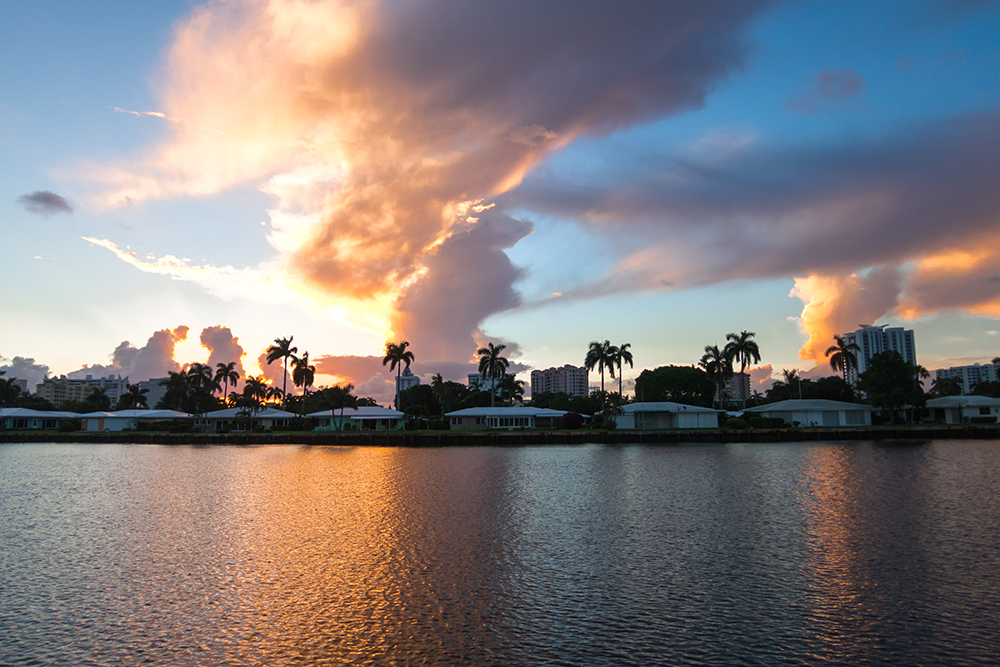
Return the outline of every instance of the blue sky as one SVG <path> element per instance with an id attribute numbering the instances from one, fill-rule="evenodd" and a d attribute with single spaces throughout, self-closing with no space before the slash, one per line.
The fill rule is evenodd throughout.
<path id="1" fill-rule="evenodd" d="M 238 336 L 248 369 L 274 337 L 291 335 L 322 364 L 327 379 L 346 378 L 379 392 L 379 368 L 353 358 L 380 355 L 387 335 L 410 338 L 422 374 L 442 372 L 458 380 L 479 341 L 502 339 L 525 369 L 581 362 L 590 340 L 631 341 L 637 368 L 696 363 L 705 345 L 723 342 L 728 331 L 755 330 L 765 365 L 811 369 L 828 335 L 864 321 L 914 327 L 920 360 L 930 368 L 997 356 L 1000 259 L 988 249 L 999 234 L 998 161 L 991 158 L 1000 99 L 1000 2 L 727 2 L 705 10 L 667 2 L 622 8 L 610 3 L 569 4 L 485 3 L 473 8 L 443 0 L 412 3 L 229 3 L 162 2 L 150 7 L 126 3 L 15 2 L 6 4 L 0 30 L 0 223 L 7 272 L 0 356 L 31 358 L 58 374 L 97 364 L 115 368 L 110 355 L 123 340 L 143 348 L 153 332 L 187 325 L 192 333 L 164 356 L 165 367 L 208 358 L 197 333 L 219 324 Z M 24 197 L 43 190 L 64 197 L 73 211 L 31 211 Z"/>

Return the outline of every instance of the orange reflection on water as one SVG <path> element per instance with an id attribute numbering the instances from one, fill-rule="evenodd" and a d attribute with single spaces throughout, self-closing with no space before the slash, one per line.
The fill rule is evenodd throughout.
<path id="1" fill-rule="evenodd" d="M 809 571 L 805 573 L 812 605 L 812 628 L 831 654 L 825 658 L 849 658 L 853 661 L 863 659 L 859 652 L 863 650 L 851 638 L 879 619 L 867 608 L 865 592 L 871 588 L 865 551 L 872 536 L 867 535 L 865 509 L 868 505 L 860 496 L 860 476 L 856 468 L 857 458 L 844 446 L 832 447 L 813 447 L 808 450 L 803 482 Z"/>

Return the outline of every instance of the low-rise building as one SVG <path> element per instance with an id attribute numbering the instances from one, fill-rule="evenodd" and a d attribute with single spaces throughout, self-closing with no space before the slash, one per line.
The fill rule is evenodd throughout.
<path id="1" fill-rule="evenodd" d="M 64 419 L 80 419 L 80 414 L 66 411 L 41 411 L 24 408 L 16 407 L 14 408 L 0 408 L 0 429 L 9 430 L 53 430 L 58 428 L 60 421 Z"/>
<path id="2" fill-rule="evenodd" d="M 157 422 L 192 419 L 192 415 L 184 412 L 169 410 L 158 410 L 130 409 L 117 411 L 100 411 L 79 415 L 81 422 L 81 429 L 87 431 L 112 431 L 133 430 L 139 428 L 141 424 L 149 424 Z"/>
<path id="3" fill-rule="evenodd" d="M 717 428 L 719 411 L 714 409 L 671 402 L 636 402 L 622 406 L 624 413 L 616 418 L 617 429 L 632 430 L 668 430 L 698 428 Z"/>
<path id="4" fill-rule="evenodd" d="M 451 430 L 483 430 L 488 428 L 512 430 L 517 429 L 548 428 L 559 428 L 566 411 L 545 408 L 523 407 L 474 407 L 451 412 L 446 414 Z"/>
<path id="5" fill-rule="evenodd" d="M 872 407 L 868 405 L 822 399 L 792 399 L 750 408 L 745 411 L 751 415 L 772 418 L 780 418 L 788 425 L 835 427 L 872 425 Z"/>
<path id="6" fill-rule="evenodd" d="M 991 397 L 971 395 L 967 396 L 950 396 L 927 400 L 926 406 L 931 418 L 935 421 L 953 424 L 987 421 L 997 422 L 1000 415 L 1000 399 Z"/>
<path id="7" fill-rule="evenodd" d="M 199 430 L 209 433 L 218 432 L 253 430 L 257 428 L 270 429 L 277 426 L 286 426 L 299 415 L 279 409 L 267 407 L 256 411 L 249 411 L 245 408 L 229 408 L 207 413 L 195 419 L 195 427 Z"/>
<path id="8" fill-rule="evenodd" d="M 378 431 L 402 429 L 404 413 L 379 406 L 361 406 L 355 409 L 335 410 L 328 410 L 311 413 L 308 416 L 312 421 L 316 429 L 321 431 L 336 430 L 374 430 Z"/>

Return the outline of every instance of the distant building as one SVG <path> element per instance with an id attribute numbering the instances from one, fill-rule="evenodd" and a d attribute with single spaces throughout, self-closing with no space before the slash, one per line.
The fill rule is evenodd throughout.
<path id="1" fill-rule="evenodd" d="M 104 389 L 106 395 L 113 406 L 123 394 L 127 392 L 128 378 L 117 378 L 113 375 L 96 379 L 89 375 L 84 379 L 69 379 L 64 375 L 59 378 L 49 378 L 36 386 L 36 395 L 51 402 L 58 408 L 69 402 L 78 402 L 86 400 L 95 389 Z"/>
<path id="2" fill-rule="evenodd" d="M 408 365 L 396 379 L 396 388 L 397 394 L 420 384 L 420 380 L 418 376 L 414 375 Z"/>
<path id="3" fill-rule="evenodd" d="M 723 390 L 724 396 L 715 396 L 720 400 L 727 398 L 730 403 L 741 403 L 746 399 L 750 398 L 750 375 L 746 373 L 741 373 L 735 372 L 726 382 Z"/>
<path id="4" fill-rule="evenodd" d="M 962 394 L 969 394 L 975 385 L 984 382 L 994 382 L 1000 380 L 1000 364 L 972 364 L 974 365 L 958 366 L 935 370 L 935 376 L 937 380 L 953 378 L 959 380 L 962 384 Z"/>
<path id="5" fill-rule="evenodd" d="M 138 383 L 139 387 L 147 390 L 145 396 L 148 407 L 152 409 L 163 399 L 167 391 L 167 384 L 169 377 L 153 378 Z"/>
<path id="6" fill-rule="evenodd" d="M 855 343 L 859 349 L 856 353 L 858 363 L 856 368 L 852 367 L 848 378 L 852 383 L 856 383 L 859 375 L 865 372 L 872 357 L 883 352 L 892 351 L 899 353 L 906 362 L 916 365 L 916 360 L 914 332 L 900 327 L 862 325 L 859 330 L 844 334 L 845 343 Z"/>
<path id="7" fill-rule="evenodd" d="M 468 389 L 475 391 L 489 391 L 492 386 L 497 394 L 499 391 L 499 378 L 493 379 L 486 377 L 479 373 L 471 373 L 467 375 L 468 381 Z"/>
<path id="8" fill-rule="evenodd" d="M 398 430 L 404 427 L 404 413 L 379 406 L 362 406 L 357 408 L 347 408 L 343 410 L 328 410 L 311 413 L 308 415 L 317 430 L 323 431 L 340 430 Z"/>
<path id="9" fill-rule="evenodd" d="M 543 370 L 535 370 L 530 373 L 531 391 L 533 396 L 543 392 L 559 392 L 574 396 L 581 396 L 585 397 L 589 395 L 588 378 L 588 371 L 582 367 L 576 367 L 568 364 L 558 368 L 551 368 Z"/>

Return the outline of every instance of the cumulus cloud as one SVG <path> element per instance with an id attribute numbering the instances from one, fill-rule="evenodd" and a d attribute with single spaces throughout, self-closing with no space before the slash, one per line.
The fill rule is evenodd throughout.
<path id="1" fill-rule="evenodd" d="M 236 362 L 235 369 L 242 380 L 247 375 L 242 362 L 245 352 L 244 348 L 240 345 L 238 337 L 235 337 L 229 327 L 217 325 L 204 328 L 200 335 L 200 344 L 210 352 L 207 364 L 215 371 L 218 363 L 227 364 L 231 362 Z"/>
<path id="2" fill-rule="evenodd" d="M 5 372 L 4 378 L 16 378 L 26 380 L 29 393 L 34 393 L 36 385 L 42 382 L 49 376 L 50 372 L 49 367 L 43 364 L 36 363 L 34 359 L 17 356 L 5 361 L 10 362 L 0 366 L 0 370 Z"/>
<path id="3" fill-rule="evenodd" d="M 857 105 L 868 84 L 860 73 L 852 69 L 826 69 L 818 72 L 810 78 L 804 88 L 791 98 L 786 104 L 786 110 L 795 113 L 810 115 Z"/>
<path id="4" fill-rule="evenodd" d="M 50 216 L 59 213 L 72 213 L 73 209 L 67 200 L 58 194 L 45 190 L 32 192 L 19 197 L 18 202 L 27 210 L 34 213 L 46 216 Z"/>
<path id="5" fill-rule="evenodd" d="M 529 224 L 498 216 L 489 222 L 482 214 L 495 197 L 514 188 L 551 152 L 584 135 L 600 135 L 701 105 L 713 86 L 742 65 L 747 51 L 742 32 L 767 1 L 727 0 L 712 3 L 654 0 L 610 4 L 593 0 L 482 2 L 427 0 L 421 3 L 273 0 L 269 2 L 211 3 L 179 24 L 169 53 L 159 115 L 173 120 L 170 139 L 140 163 L 94 171 L 109 186 L 103 201 L 110 205 L 159 197 L 206 195 L 240 183 L 255 182 L 275 197 L 269 238 L 293 284 L 351 301 L 360 325 L 404 335 L 436 357 L 462 361 L 472 353 L 483 317 L 518 303 L 511 284 L 519 275 L 502 252 L 532 229 Z M 436 323 L 417 308 L 450 302 L 445 323 Z M 160 266 L 171 275 L 185 273 L 206 284 L 193 266 Z M 474 264 L 475 270 L 454 281 L 443 276 Z"/>
<path id="6" fill-rule="evenodd" d="M 70 378 L 83 378 L 89 375 L 96 377 L 105 377 L 109 375 L 127 377 L 131 383 L 135 383 L 153 378 L 166 377 L 170 371 L 177 372 L 181 370 L 181 364 L 174 360 L 174 351 L 176 344 L 186 339 L 190 328 L 182 325 L 171 330 L 165 329 L 154 332 L 143 346 L 138 348 L 128 341 L 124 341 L 117 346 L 111 356 L 111 363 L 107 365 L 96 364 L 86 365 L 75 371 L 66 374 Z"/>

